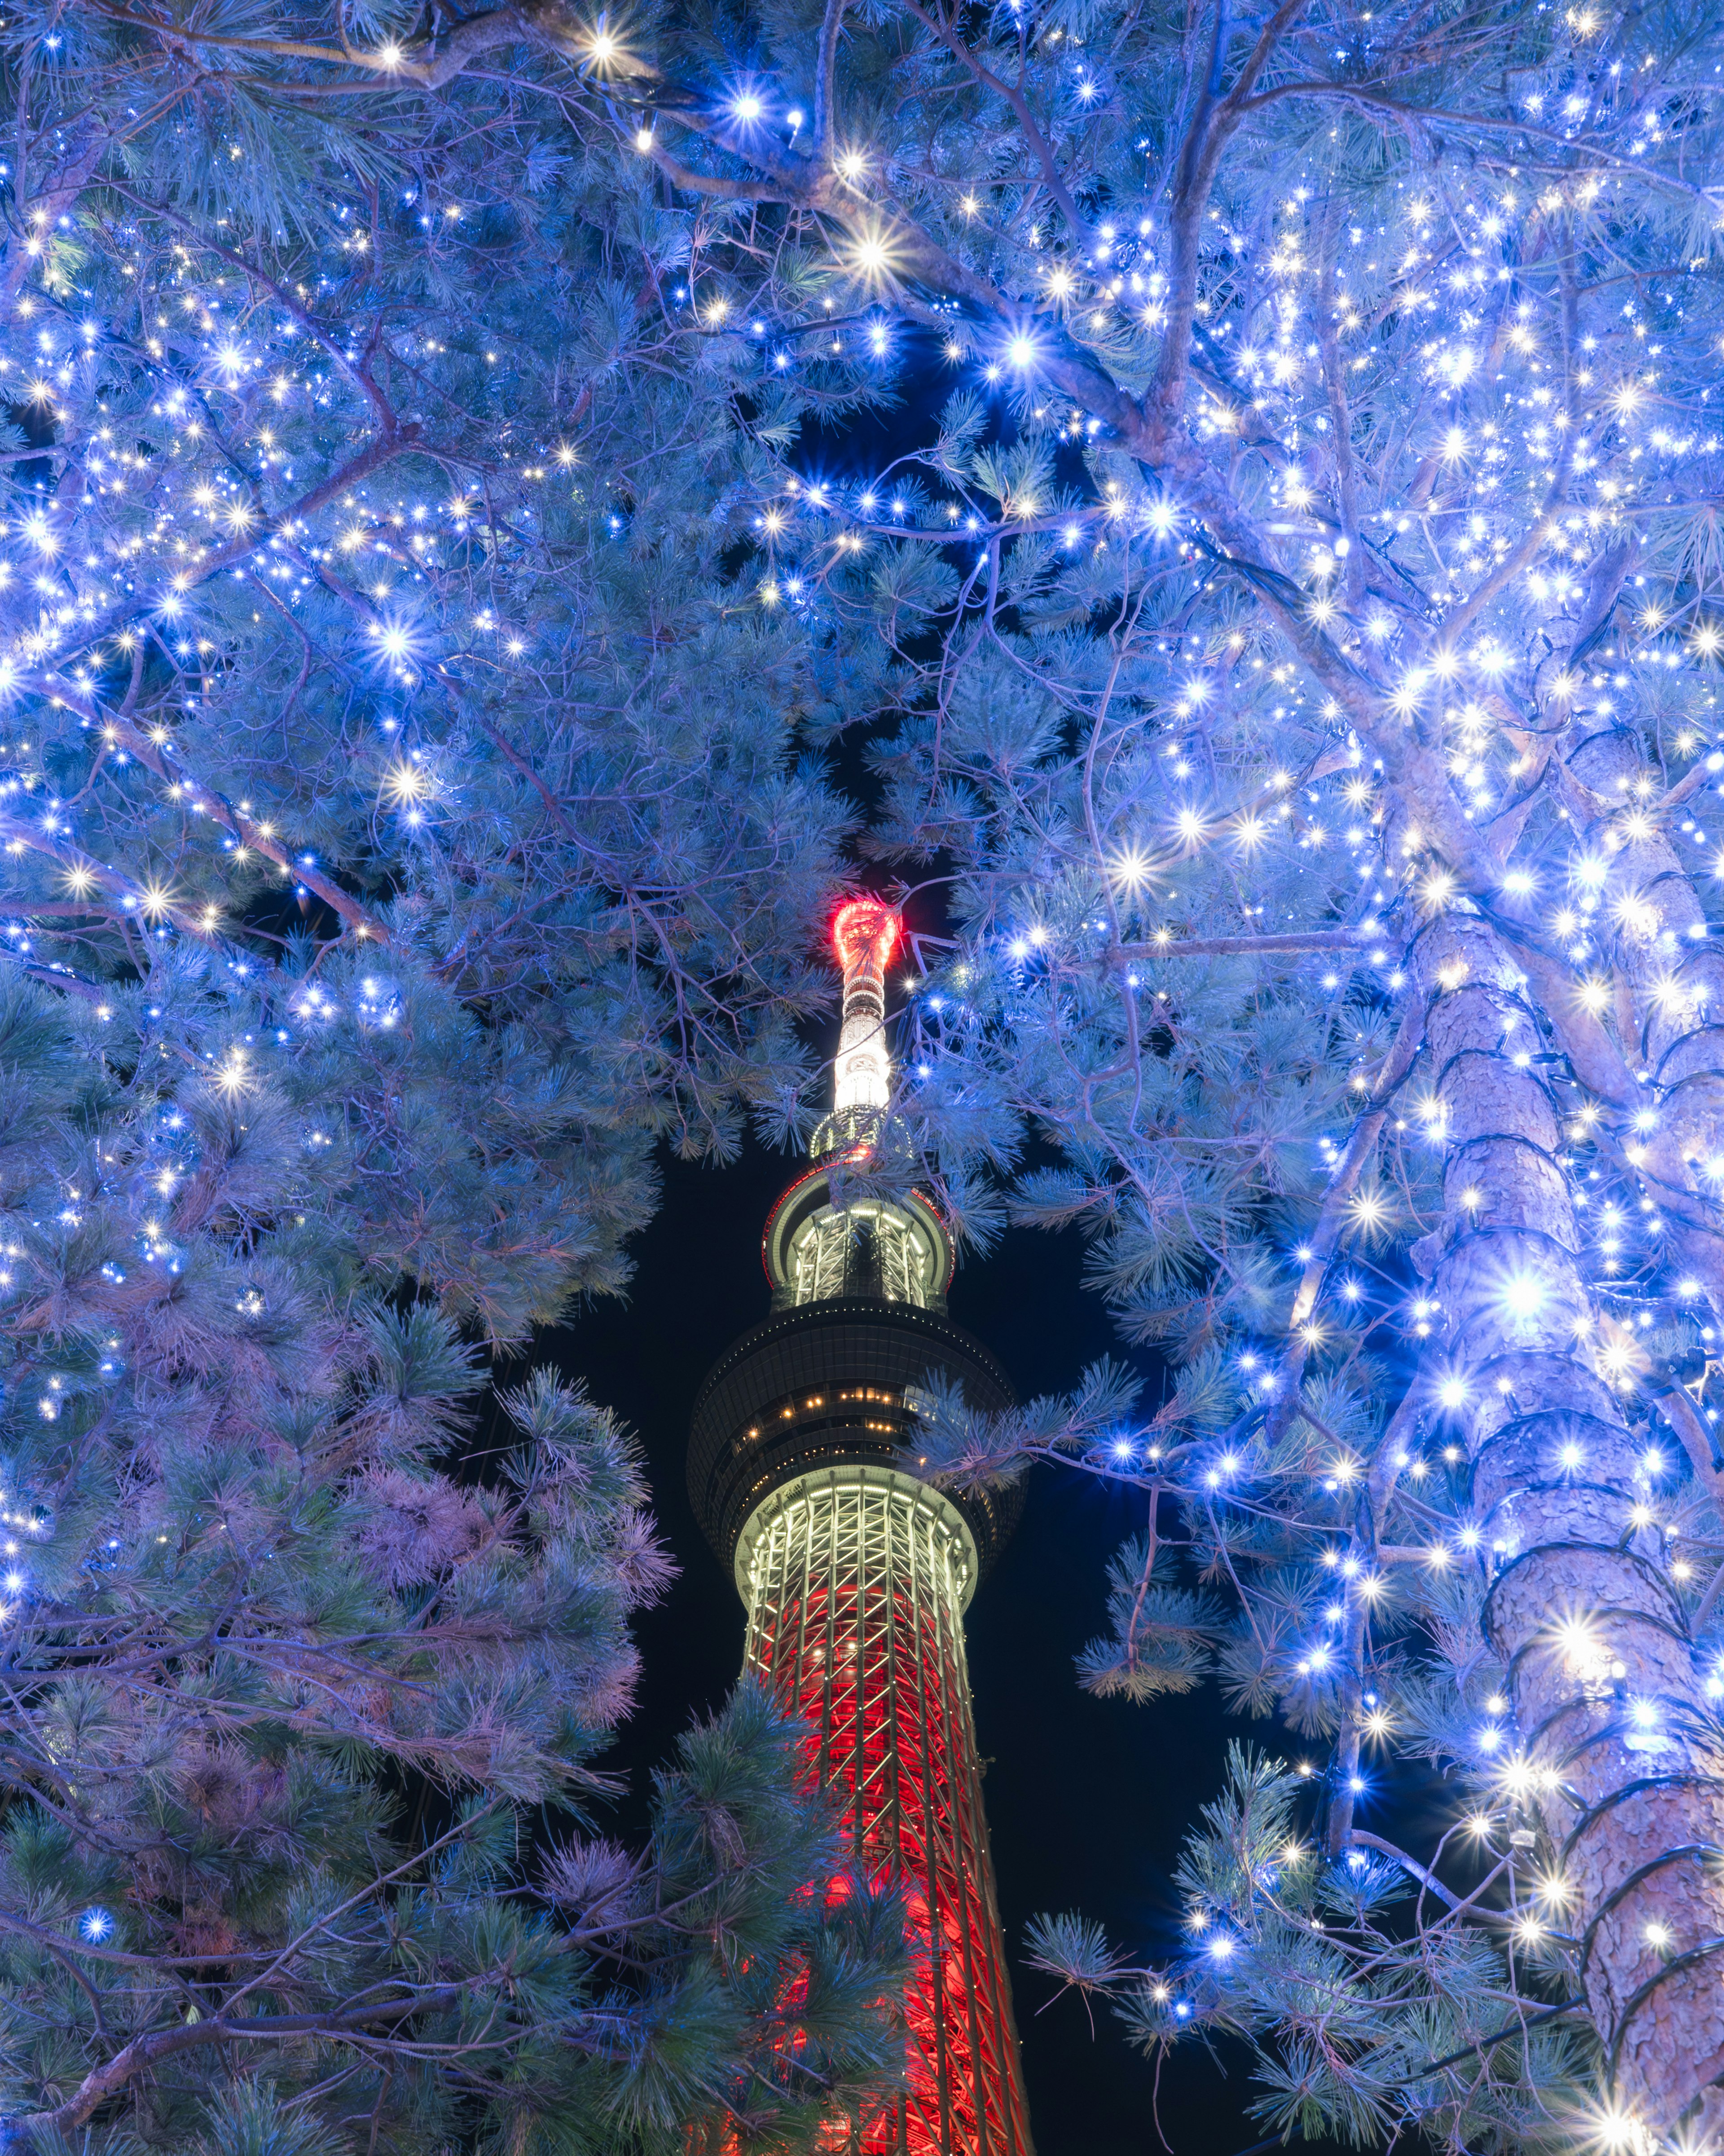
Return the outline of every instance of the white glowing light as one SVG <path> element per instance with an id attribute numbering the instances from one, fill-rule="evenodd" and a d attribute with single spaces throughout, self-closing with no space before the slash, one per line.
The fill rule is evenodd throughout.
<path id="1" fill-rule="evenodd" d="M 1141 888 L 1150 875 L 1152 867 L 1150 857 L 1136 847 L 1129 848 L 1116 857 L 1111 867 L 1116 880 L 1133 889 Z"/>
<path id="2" fill-rule="evenodd" d="M 895 257 L 890 240 L 885 231 L 877 228 L 864 233 L 855 239 L 845 265 L 851 275 L 864 282 L 880 282 L 891 275 Z"/>
<path id="3" fill-rule="evenodd" d="M 1502 1298 L 1505 1307 L 1514 1317 L 1525 1318 L 1537 1315 L 1546 1301 L 1546 1290 L 1543 1282 L 1533 1275 L 1521 1274 L 1511 1276 L 1503 1286 Z"/>

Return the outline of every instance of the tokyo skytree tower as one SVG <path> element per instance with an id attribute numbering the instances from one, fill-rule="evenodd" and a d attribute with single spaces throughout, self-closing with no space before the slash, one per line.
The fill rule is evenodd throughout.
<path id="1" fill-rule="evenodd" d="M 1012 1402 L 1010 1383 L 988 1352 L 946 1316 L 952 1249 L 938 1212 L 922 1198 L 834 1197 L 834 1168 L 862 1164 L 884 1141 L 892 1071 L 885 1029 L 885 971 L 900 932 L 896 914 L 867 898 L 845 906 L 833 927 L 845 988 L 832 1109 L 813 1136 L 810 1163 L 772 1208 L 762 1242 L 772 1312 L 721 1356 L 703 1384 L 693 1414 L 688 1476 L 697 1514 L 746 1601 L 747 1665 L 813 1732 L 808 1769 L 837 1795 L 859 1862 L 873 1876 L 895 1878 L 906 1898 L 917 1968 L 907 2002 L 908 2090 L 862 2137 L 868 2156 L 1029 2156 L 1030 2143 L 983 1804 L 962 1620 L 977 1582 L 1010 1532 L 1018 1502 L 1015 1491 L 949 1496 L 924 1481 L 917 1425 L 930 1372 L 960 1387 L 971 1408 L 998 1411 Z"/>

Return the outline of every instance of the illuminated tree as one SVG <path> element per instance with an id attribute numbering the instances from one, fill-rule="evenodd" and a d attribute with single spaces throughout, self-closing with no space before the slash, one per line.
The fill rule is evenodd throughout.
<path id="1" fill-rule="evenodd" d="M 636 1204 L 644 1133 L 728 1145 L 740 1102 L 783 1122 L 799 1070 L 782 1028 L 810 993 L 798 959 L 840 818 L 783 757 L 788 728 L 873 727 L 878 857 L 946 894 L 951 949 L 926 941 L 903 1092 L 958 1227 L 983 1236 L 1026 1130 L 1061 1157 L 1011 1182 L 1016 1218 L 1078 1228 L 1127 1336 L 1167 1348 L 1177 1383 L 1146 1429 L 1109 1374 L 1001 1428 L 946 1412 L 952 1473 L 987 1474 L 1046 1451 L 1145 1491 L 1150 1531 L 1120 1558 L 1085 1681 L 1146 1699 L 1217 1671 L 1229 1696 L 1327 1743 L 1314 1835 L 1296 1785 L 1247 1759 L 1188 1861 L 1191 1953 L 1138 1973 L 1073 1919 L 1043 1928 L 1042 1959 L 1116 1994 L 1146 2044 L 1230 2025 L 1260 2046 L 1266 2121 L 1381 2134 L 1409 2120 L 1455 2140 L 1713 2136 L 1724 2048 L 1714 1625 L 1721 1543 L 1706 1374 L 1720 1323 L 1718 1063 L 1707 902 L 1717 721 L 1716 13 L 1701 6 L 1228 10 L 642 6 L 624 19 L 543 0 L 478 12 L 211 8 L 170 32 L 130 0 L 8 19 L 24 142 L 7 262 L 16 416 L 18 735 L 10 857 L 33 964 L 79 969 L 115 1085 L 176 1061 L 308 1101 L 355 1096 L 318 1059 L 382 1059 L 337 1138 L 342 1205 L 249 1212 L 300 1281 L 413 1280 L 505 1334 L 603 1265 Z M 797 429 L 950 369 L 941 426 L 854 483 L 815 469 Z M 1357 1803 L 1397 1750 L 1444 1766 L 1472 1858 L 1384 1847 Z M 300 883 L 312 941 L 244 976 Z M 512 1194 L 475 1245 L 478 1193 L 449 1168 Z M 426 1043 L 406 1089 L 387 1059 Z"/>
<path id="2" fill-rule="evenodd" d="M 752 1693 L 689 1738 L 657 1785 L 651 1836 L 633 1850 L 601 1839 L 604 1752 L 634 1691 L 629 1618 L 668 1578 L 634 1444 L 601 1409 L 517 1360 L 534 1324 L 627 1277 L 623 1240 L 651 1209 L 654 1141 L 725 1153 L 749 1113 L 782 1119 L 804 1067 L 789 1027 L 821 988 L 804 957 L 843 811 L 787 754 L 801 640 L 722 609 L 710 491 L 744 469 L 717 384 L 678 367 L 659 295 L 683 246 L 677 221 L 609 197 L 548 103 L 525 108 L 496 80 L 397 95 L 378 58 L 347 99 L 310 48 L 382 34 L 374 18 L 238 4 L 199 8 L 192 40 L 146 8 L 27 8 L 0 26 L 6 118 L 0 535 L 0 1318 L 7 1352 L 0 1415 L 0 2144 L 48 2151 L 680 2150 L 700 2130 L 804 2146 L 895 2071 L 896 1908 L 845 1875 L 832 1823 L 793 1790 L 793 1736 Z M 502 1356 L 500 1409 L 475 1440 L 488 1356 Z"/>
<path id="3" fill-rule="evenodd" d="M 689 218 L 685 320 L 751 382 L 741 421 L 769 453 L 813 400 L 950 368 L 940 427 L 853 483 L 794 459 L 756 475 L 754 563 L 739 578 L 767 622 L 795 611 L 828 651 L 842 721 L 875 724 L 875 855 L 944 888 L 956 937 L 920 987 L 905 1090 L 960 1223 L 987 1225 L 986 1175 L 1033 1129 L 1061 1156 L 1013 1183 L 1015 1218 L 1077 1227 L 1127 1337 L 1167 1348 L 1178 1382 L 1145 1430 L 1103 1373 L 1077 1399 L 988 1430 L 949 1409 L 952 1471 L 979 1475 L 1049 1450 L 1144 1490 L 1150 1530 L 1121 1558 L 1085 1681 L 1146 1699 L 1217 1670 L 1230 1697 L 1328 1743 L 1316 1840 L 1296 1825 L 1296 1788 L 1249 1760 L 1188 1861 L 1193 1950 L 1168 1969 L 1133 1974 L 1074 1919 L 1039 1934 L 1047 1966 L 1117 1992 L 1145 2043 L 1230 2025 L 1260 2048 L 1267 2122 L 1378 2135 L 1411 2120 L 1450 2138 L 1715 2135 L 1724 2112 L 1724 1798 L 1711 1697 L 1721 1527 L 1706 1375 L 1724 1314 L 1717 963 L 1710 934 L 1717 714 L 1718 25 L 1711 9 L 1280 4 L 1262 10 L 827 5 L 659 9 L 570 33 L 583 141 L 605 120 Z M 1360 1814 L 1377 1749 L 1434 1759 L 1464 1792 L 1465 1830 L 1418 1853 L 1388 1846 Z"/>

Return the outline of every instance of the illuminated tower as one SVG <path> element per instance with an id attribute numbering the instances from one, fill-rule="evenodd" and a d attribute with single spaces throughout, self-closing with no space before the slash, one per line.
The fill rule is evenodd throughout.
<path id="1" fill-rule="evenodd" d="M 1018 1501 L 1006 1493 L 954 1499 L 921 1480 L 917 1419 L 930 1372 L 958 1384 L 971 1407 L 995 1411 L 1011 1404 L 1010 1383 L 987 1350 L 946 1317 L 952 1247 L 937 1212 L 917 1194 L 897 1202 L 833 1191 L 834 1165 L 861 1165 L 885 1142 L 891 1068 L 885 1029 L 885 972 L 900 931 L 895 914 L 865 899 L 844 907 L 833 931 L 845 983 L 833 1108 L 813 1137 L 811 1166 L 779 1199 L 767 1223 L 762 1254 L 772 1290 L 772 1315 L 732 1345 L 706 1378 L 694 1409 L 688 1474 L 695 1510 L 747 1604 L 747 1662 L 811 1728 L 809 1769 L 837 1792 L 859 1859 L 871 1874 L 902 1882 L 918 1959 L 908 2007 L 909 2092 L 864 2133 L 866 2156 L 1028 2156 L 1029 2142 L 976 1755 L 962 1620 L 974 1587 L 1010 1531 Z"/>

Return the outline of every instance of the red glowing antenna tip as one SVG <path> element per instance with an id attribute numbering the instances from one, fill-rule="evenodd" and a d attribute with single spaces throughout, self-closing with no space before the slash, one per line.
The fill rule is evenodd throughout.
<path id="1" fill-rule="evenodd" d="M 847 902 L 837 913 L 831 926 L 834 947 L 841 966 L 849 973 L 872 962 L 874 968 L 883 973 L 903 930 L 900 916 L 877 900 L 865 898 Z"/>

